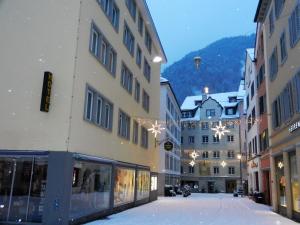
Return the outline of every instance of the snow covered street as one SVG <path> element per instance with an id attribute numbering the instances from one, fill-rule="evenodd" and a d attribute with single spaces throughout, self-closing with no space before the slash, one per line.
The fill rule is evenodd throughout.
<path id="1" fill-rule="evenodd" d="M 247 198 L 233 198 L 232 195 L 226 194 L 193 194 L 185 199 L 181 196 L 173 197 L 160 197 L 157 201 L 110 216 L 105 219 L 86 224 L 89 225 L 167 225 L 221 225 L 292 225 L 297 223 L 279 215 L 271 211 L 270 207 L 255 203 Z"/>

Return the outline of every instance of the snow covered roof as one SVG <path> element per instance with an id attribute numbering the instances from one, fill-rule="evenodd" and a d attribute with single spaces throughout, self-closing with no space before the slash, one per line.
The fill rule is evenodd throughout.
<path id="1" fill-rule="evenodd" d="M 244 92 L 223 92 L 225 93 L 208 94 L 207 97 L 208 98 L 210 97 L 218 102 L 223 108 L 225 107 L 229 107 L 236 106 L 237 102 L 229 102 L 229 97 L 237 97 L 237 100 L 243 100 L 244 96 Z M 195 96 L 190 96 L 186 97 L 181 107 L 181 110 L 191 110 L 196 108 L 197 106 L 195 103 L 198 101 L 202 101 L 202 95 L 199 95 Z"/>
<path id="2" fill-rule="evenodd" d="M 255 53 L 254 55 L 255 49 L 253 48 L 249 48 L 247 49 L 246 50 L 247 54 L 248 54 L 252 61 L 254 61 L 255 57 Z"/>
<path id="3" fill-rule="evenodd" d="M 161 83 L 164 82 L 169 82 L 166 78 L 162 77 L 160 77 L 160 81 Z"/>

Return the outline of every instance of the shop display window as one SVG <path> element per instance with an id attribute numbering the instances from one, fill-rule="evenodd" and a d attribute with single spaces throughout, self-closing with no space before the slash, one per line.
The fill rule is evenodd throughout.
<path id="1" fill-rule="evenodd" d="M 112 170 L 112 166 L 104 164 L 93 162 L 79 161 L 75 161 L 73 169 L 72 186 L 72 190 L 70 210 L 70 219 L 75 219 L 95 213 L 100 212 L 104 210 L 109 209 L 110 205 L 111 181 Z"/>
<path id="2" fill-rule="evenodd" d="M 144 199 L 149 197 L 150 189 L 150 173 L 149 171 L 145 171 L 139 170 L 137 174 L 137 200 L 139 200 Z"/>
<path id="3" fill-rule="evenodd" d="M 114 207 L 134 202 L 134 198 L 135 180 L 135 170 L 133 169 L 117 167 L 115 171 L 115 177 L 114 198 Z"/>
<path id="4" fill-rule="evenodd" d="M 276 176 L 278 191 L 279 202 L 280 206 L 286 207 L 287 206 L 286 201 L 286 179 L 284 175 L 284 169 L 283 158 L 281 157 L 277 157 L 275 161 L 276 163 Z"/>
<path id="5" fill-rule="evenodd" d="M 298 165 L 297 164 L 296 155 L 294 151 L 292 154 L 291 152 L 289 156 L 290 162 L 290 170 L 291 184 L 292 202 L 293 210 L 297 212 L 300 212 L 300 207 L 299 184 L 297 168 Z"/>

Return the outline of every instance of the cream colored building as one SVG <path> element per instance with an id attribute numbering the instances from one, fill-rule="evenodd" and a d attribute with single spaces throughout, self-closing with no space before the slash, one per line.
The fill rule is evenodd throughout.
<path id="1" fill-rule="evenodd" d="M 255 17 L 255 22 L 259 22 L 263 25 L 265 53 L 267 90 L 268 102 L 267 106 L 270 113 L 268 120 L 270 137 L 272 189 L 272 199 L 273 209 L 278 212 L 289 217 L 300 221 L 300 184 L 299 186 L 300 162 L 299 148 L 300 140 L 299 117 L 300 107 L 300 85 L 299 62 L 300 54 L 299 50 L 300 46 L 300 2 L 293 0 L 260 0 Z"/>
<path id="2" fill-rule="evenodd" d="M 160 65 L 167 61 L 148 8 L 144 0 L 127 0 L 123 1 L 103 0 L 62 0 L 46 1 L 30 0 L 26 1 L 2 0 L 0 4 L 0 69 L 1 73 L 0 92 L 1 109 L 0 114 L 0 171 L 10 169 L 14 170 L 13 177 L 7 177 L 0 172 L 0 193 L 5 201 L 0 210 L 0 222 L 10 221 L 35 222 L 46 224 L 57 224 L 80 223 L 84 221 L 154 199 L 157 195 L 158 149 L 155 145 L 155 138 L 148 130 L 155 119 L 159 119 Z M 51 90 L 49 112 L 40 112 L 44 74 L 48 70 L 53 76 Z M 37 187 L 29 192 L 41 197 L 33 203 L 27 195 L 17 203 L 6 190 L 18 186 L 23 189 Z M 25 167 L 32 171 L 33 176 L 29 177 L 22 173 Z M 35 176 L 36 170 L 45 175 L 39 179 Z M 17 182 L 16 177 L 24 178 Z M 36 211 L 30 212 L 31 207 Z M 150 190 L 150 176 L 152 181 Z"/>
<path id="3" fill-rule="evenodd" d="M 241 139 L 240 118 L 241 114 L 240 110 L 245 94 L 244 83 L 242 80 L 239 91 L 213 94 L 205 94 L 197 96 L 187 96 L 181 107 L 182 115 L 181 124 L 182 122 L 182 159 L 181 157 L 182 170 L 181 181 L 183 185 L 189 185 L 197 191 L 213 193 L 218 192 L 225 192 L 232 193 L 240 186 L 243 178 L 241 172 L 241 159 L 237 157 L 242 154 Z M 221 124 L 227 131 L 220 137 L 215 135 L 216 131 L 212 130 Z M 197 154 L 193 159 L 193 152 Z"/>

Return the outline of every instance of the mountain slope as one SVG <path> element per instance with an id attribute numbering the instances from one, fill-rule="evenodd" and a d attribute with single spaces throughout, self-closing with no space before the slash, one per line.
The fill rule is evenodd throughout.
<path id="1" fill-rule="evenodd" d="M 239 83 L 243 73 L 243 68 L 245 57 L 245 50 L 248 48 L 254 48 L 255 35 L 253 34 L 249 36 L 240 36 L 221 39 L 200 50 L 189 53 L 183 58 L 177 62 L 166 68 L 162 75 L 169 80 L 173 88 L 180 103 L 182 103 L 185 97 L 187 96 L 200 94 L 204 87 L 208 85 L 210 93 L 224 92 L 229 91 L 235 91 L 238 89 Z M 194 63 L 194 56 L 199 56 L 203 59 L 199 70 L 196 70 Z"/>

